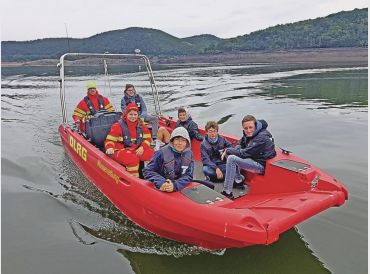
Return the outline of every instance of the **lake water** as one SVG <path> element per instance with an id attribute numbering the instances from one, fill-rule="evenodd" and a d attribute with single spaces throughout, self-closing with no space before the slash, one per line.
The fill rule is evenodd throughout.
<path id="1" fill-rule="evenodd" d="M 333 208 L 313 217 L 283 234 L 279 241 L 269 246 L 256 246 L 210 252 L 196 247 L 163 239 L 138 227 L 118 211 L 81 173 L 64 153 L 57 130 L 61 117 L 57 71 L 53 68 L 2 68 L 1 112 L 2 192 L 2 273 L 196 273 L 367 273 L 368 241 L 367 207 L 368 176 L 368 71 L 366 67 L 343 68 L 332 65 L 327 68 L 316 68 L 315 64 L 253 64 L 244 66 L 222 66 L 167 69 L 154 72 L 160 94 L 163 115 L 176 116 L 176 107 L 187 106 L 196 122 L 203 127 L 208 120 L 220 121 L 220 131 L 235 136 L 241 136 L 240 121 L 245 114 L 252 114 L 268 122 L 277 146 L 288 149 L 334 176 L 349 189 L 349 199 L 344 206 Z M 150 106 L 152 99 L 146 75 L 140 72 L 123 74 L 116 71 L 108 79 L 97 75 L 88 75 L 79 68 L 80 77 L 67 77 L 68 116 L 85 93 L 85 82 L 90 79 L 96 80 L 101 93 L 109 97 L 118 110 L 124 84 L 133 82 Z"/>

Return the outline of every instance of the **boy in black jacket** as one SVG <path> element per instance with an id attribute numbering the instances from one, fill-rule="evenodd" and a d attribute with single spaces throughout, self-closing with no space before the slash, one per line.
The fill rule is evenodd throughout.
<path id="1" fill-rule="evenodd" d="M 181 108 L 178 109 L 178 120 L 176 124 L 176 128 L 179 127 L 184 127 L 188 132 L 191 139 L 195 138 L 195 139 L 199 141 L 203 141 L 203 137 L 199 132 L 198 125 L 193 121 L 191 117 L 188 113 L 186 109 L 181 107 Z"/>

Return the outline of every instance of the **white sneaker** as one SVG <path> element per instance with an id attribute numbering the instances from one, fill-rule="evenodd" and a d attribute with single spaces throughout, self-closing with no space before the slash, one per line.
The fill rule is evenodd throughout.
<path id="1" fill-rule="evenodd" d="M 154 141 L 155 143 L 154 151 L 156 151 L 160 150 L 161 146 L 165 144 L 160 140 L 157 139 Z"/>

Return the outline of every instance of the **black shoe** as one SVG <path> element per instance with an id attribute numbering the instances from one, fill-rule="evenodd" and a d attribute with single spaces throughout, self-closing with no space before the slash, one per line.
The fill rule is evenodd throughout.
<path id="1" fill-rule="evenodd" d="M 235 183 L 234 181 L 233 186 L 233 188 L 240 189 L 240 190 L 244 190 L 245 188 L 244 182 L 239 183 Z"/>
<path id="2" fill-rule="evenodd" d="M 221 194 L 226 197 L 232 200 L 234 200 L 235 199 L 233 195 L 233 193 L 229 193 L 229 194 L 224 191 L 222 191 Z"/>

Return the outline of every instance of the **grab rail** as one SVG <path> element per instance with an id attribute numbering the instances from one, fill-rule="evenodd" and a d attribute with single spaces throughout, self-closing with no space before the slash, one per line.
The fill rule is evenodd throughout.
<path id="1" fill-rule="evenodd" d="M 65 127 L 67 124 L 67 112 L 65 90 L 65 59 L 68 57 L 88 57 L 105 58 L 109 57 L 115 59 L 119 59 L 125 57 L 136 59 L 143 59 L 147 72 L 152 92 L 153 100 L 154 98 L 154 103 L 155 111 L 156 115 L 161 116 L 161 110 L 159 100 L 159 95 L 155 81 L 149 58 L 145 55 L 141 54 L 126 54 L 94 53 L 64 53 L 60 58 L 58 65 L 60 72 L 60 80 L 59 78 L 60 86 L 60 92 L 61 108 L 62 116 L 63 120 L 62 121 Z"/>

